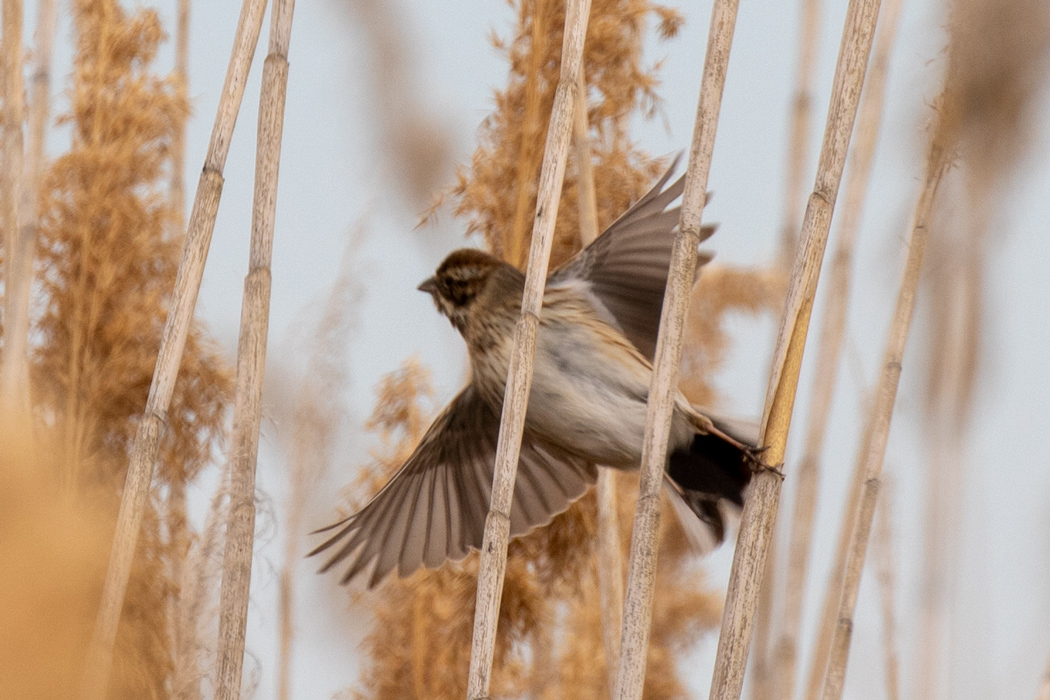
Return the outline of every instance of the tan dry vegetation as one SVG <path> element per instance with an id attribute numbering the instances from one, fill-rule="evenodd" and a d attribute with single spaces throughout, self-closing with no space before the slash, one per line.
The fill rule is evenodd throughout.
<path id="1" fill-rule="evenodd" d="M 171 79 L 153 73 L 151 65 L 164 33 L 155 11 L 127 12 L 114 0 L 80 0 L 73 4 L 75 52 L 69 111 L 59 118 L 72 128 L 72 145 L 47 168 L 41 190 L 36 303 L 39 309 L 31 352 L 38 444 L 22 453 L 5 451 L 4 479 L 20 474 L 10 460 L 23 460 L 20 479 L 3 492 L 26 506 L 5 508 L 6 524 L 27 536 L 4 553 L 6 572 L 36 571 L 21 588 L 5 580 L 3 599 L 12 609 L 38 614 L 36 631 L 5 624 L 5 632 L 39 639 L 40 644 L 5 645 L 4 654 L 4 683 L 37 683 L 41 694 L 0 692 L 5 697 L 69 697 L 75 693 L 98 600 L 137 417 L 145 404 L 179 255 L 181 238 L 170 230 L 174 212 L 166 190 L 172 136 L 188 116 L 188 106 Z M 179 594 L 179 584 L 169 577 L 173 557 L 185 556 L 171 546 L 167 524 L 185 516 L 162 508 L 159 501 L 172 485 L 190 482 L 209 461 L 221 435 L 231 381 L 229 371 L 199 325 L 190 334 L 158 464 L 158 478 L 144 518 L 118 634 L 109 697 L 167 697 L 172 669 L 172 607 L 167 603 Z M 67 625 L 39 623 L 62 614 Z M 15 652 L 25 663 L 9 662 Z"/>
<path id="2" fill-rule="evenodd" d="M 28 462 L 28 444 L 14 445 L 8 443 L 0 456 L 0 617 L 4 622 L 0 627 L 0 697 L 42 700 L 63 700 L 70 697 L 79 682 L 84 650 L 91 633 L 111 533 L 110 514 L 103 511 L 92 492 L 73 493 L 57 490 L 49 473 L 55 465 L 38 461 Z"/>

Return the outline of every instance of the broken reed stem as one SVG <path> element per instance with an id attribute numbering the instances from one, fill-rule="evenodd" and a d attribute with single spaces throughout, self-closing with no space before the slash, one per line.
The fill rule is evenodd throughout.
<path id="1" fill-rule="evenodd" d="M 88 700 L 100 700 L 105 696 L 116 633 L 161 436 L 194 310 L 213 231 L 223 183 L 223 171 L 233 131 L 262 23 L 266 0 L 243 0 L 231 56 L 204 165 L 190 217 L 186 238 L 146 405 L 136 434 L 122 498 L 104 588 L 85 669 L 82 697 Z"/>
<path id="2" fill-rule="evenodd" d="M 0 418 L 4 431 L 12 436 L 22 432 L 29 420 L 28 383 L 28 309 L 32 251 L 24 237 L 25 232 L 22 227 L 24 212 L 20 212 L 23 168 L 23 126 L 24 116 L 22 44 L 23 22 L 22 0 L 2 0 L 2 36 L 0 50 L 0 78 L 3 90 L 3 100 L 0 106 L 0 126 L 3 132 L 2 139 L 3 168 L 0 174 L 0 225 L 4 238 L 4 306 L 3 353 L 0 359 Z"/>
<path id="3" fill-rule="evenodd" d="M 271 262 L 288 70 L 288 53 L 295 0 L 273 0 L 268 54 L 264 63 L 259 109 L 257 147 L 249 270 L 245 279 L 240 331 L 232 445 L 232 472 L 220 601 L 216 700 L 236 700 L 240 697 L 255 525 L 255 476 L 261 416 L 271 282 Z"/>
<path id="4" fill-rule="evenodd" d="M 791 522 L 780 636 L 773 651 L 776 695 L 779 700 L 792 698 L 797 673 L 798 641 L 801 625 L 803 596 L 806 584 L 812 534 L 820 480 L 821 458 L 837 377 L 851 291 L 851 277 L 854 244 L 868 187 L 882 116 L 886 79 L 903 0 L 887 0 L 880 12 L 879 28 L 857 119 L 856 134 L 850 153 L 850 165 L 835 250 L 832 259 L 826 298 L 827 305 L 820 333 L 816 366 L 823 369 L 814 375 L 813 397 L 810 404 L 803 455 L 798 468 L 796 493 Z"/>
<path id="5" fill-rule="evenodd" d="M 864 477 L 859 506 L 851 538 L 838 614 L 822 696 L 823 700 L 838 700 L 842 697 L 853 624 L 853 616 L 879 489 L 882 467 L 899 380 L 902 360 L 914 307 L 919 275 L 927 241 L 932 208 L 937 188 L 952 160 L 936 135 L 931 142 L 923 186 L 914 212 L 907 258 L 892 323 L 887 336 L 882 373 L 868 422 L 870 439 L 864 458 Z"/>
<path id="6" fill-rule="evenodd" d="M 773 470 L 782 467 L 808 327 L 832 214 L 838 191 L 872 44 L 879 8 L 879 0 L 850 0 L 837 64 L 826 126 L 815 183 L 802 226 L 802 240 L 797 251 L 784 314 L 778 336 L 764 413 L 762 434 L 763 462 L 771 468 L 755 473 L 744 510 L 731 572 L 710 696 L 711 700 L 737 700 L 741 693 L 757 600 L 778 507 L 782 476 Z"/>
<path id="7" fill-rule="evenodd" d="M 656 573 L 661 496 L 671 418 L 675 403 L 685 321 L 697 264 L 697 248 L 701 239 L 701 223 L 714 144 L 738 7 L 738 0 L 716 0 L 713 7 L 697 111 L 682 202 L 679 231 L 675 238 L 662 311 L 647 408 L 646 427 L 642 450 L 639 496 L 632 533 L 619 660 L 614 696 L 618 700 L 640 700 L 644 684 Z"/>
<path id="8" fill-rule="evenodd" d="M 597 571 L 599 587 L 604 652 L 609 694 L 613 692 L 616 675 L 616 662 L 619 657 L 621 618 L 623 603 L 623 564 L 617 512 L 617 500 L 615 476 L 611 469 L 599 468 L 596 486 L 597 518 Z M 581 247 L 585 247 L 598 237 L 597 205 L 589 136 L 587 92 L 585 70 L 581 64 L 577 80 L 577 106 L 575 112 L 573 135 L 577 167 L 577 185 Z"/>
<path id="9" fill-rule="evenodd" d="M 878 525 L 876 533 L 876 558 L 883 627 L 883 646 L 885 665 L 887 700 L 900 700 L 899 683 L 899 665 L 897 649 L 895 622 L 895 569 L 896 565 L 893 548 L 892 511 L 892 482 L 887 478 L 884 485 L 882 496 L 878 501 Z"/>
<path id="10" fill-rule="evenodd" d="M 504 397 L 494 471 L 490 509 L 486 519 L 479 566 L 476 603 L 467 691 L 467 700 L 476 700 L 488 696 L 509 536 L 509 518 L 526 409 L 531 386 L 538 325 L 573 122 L 578 90 L 578 79 L 590 10 L 590 0 L 570 0 L 566 10 L 561 69 L 546 139 L 520 316 L 515 328 L 514 341 Z"/>

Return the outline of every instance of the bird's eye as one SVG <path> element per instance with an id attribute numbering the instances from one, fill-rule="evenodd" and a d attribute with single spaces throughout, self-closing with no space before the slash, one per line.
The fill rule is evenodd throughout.
<path id="1" fill-rule="evenodd" d="M 468 289 L 469 285 L 465 280 L 459 279 L 455 279 L 448 275 L 443 281 L 448 294 L 449 299 L 454 303 L 461 306 L 467 303 L 469 294 Z"/>

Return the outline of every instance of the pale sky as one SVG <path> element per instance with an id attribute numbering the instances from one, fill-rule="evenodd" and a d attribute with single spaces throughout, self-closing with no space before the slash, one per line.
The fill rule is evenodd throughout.
<path id="1" fill-rule="evenodd" d="M 370 53 L 343 0 L 298 2 L 290 53 L 291 64 L 274 250 L 270 366 L 302 368 L 293 341 L 309 324 L 306 310 L 331 285 L 352 229 L 364 220 L 368 232 L 355 268 L 363 297 L 347 357 L 349 377 L 346 454 L 335 461 L 306 518 L 309 529 L 325 524 L 371 443 L 358 430 L 371 409 L 375 381 L 414 354 L 433 372 L 440 405 L 459 388 L 465 359 L 460 339 L 415 287 L 462 238 L 463 223 L 444 214 L 438 226 L 413 230 L 417 217 L 392 190 L 378 143 L 379 108 L 370 91 Z M 987 316 L 977 414 L 966 455 L 960 571 L 951 641 L 951 698 L 1033 698 L 1050 650 L 1050 464 L 1044 444 L 1050 407 L 1050 278 L 1044 273 L 1050 260 L 1050 131 L 1044 128 L 996 221 L 994 256 L 988 261 Z M 803 649 L 808 650 L 838 524 L 839 510 L 859 428 L 858 396 L 875 377 L 901 266 L 906 224 L 917 190 L 926 111 L 940 75 L 941 4 L 933 0 L 907 0 L 888 85 L 888 104 L 858 248 L 847 344 L 830 430 L 805 615 Z M 709 185 L 716 195 L 704 218 L 722 223 L 710 244 L 722 262 L 758 265 L 773 255 L 780 221 L 788 110 L 795 66 L 798 4 L 742 1 Z M 486 40 L 491 28 L 506 36 L 514 14 L 505 2 L 391 0 L 417 54 L 408 58 L 423 105 L 451 130 L 456 163 L 468 162 L 480 123 L 493 107 L 491 92 L 505 83 L 507 66 Z M 226 167 L 226 183 L 198 310 L 233 359 L 247 256 L 259 83 L 267 20 Z M 899 630 L 904 696 L 914 693 L 925 454 L 921 433 L 922 378 L 916 342 L 908 350 L 886 464 L 896 481 Z M 357 646 L 368 627 L 368 609 L 350 606 L 332 577 L 316 577 L 312 561 L 299 566 L 293 698 L 323 699 L 355 683 L 358 672 Z M 274 448 L 281 425 L 265 423 L 258 482 L 276 514 L 261 519 L 247 642 L 261 699 L 274 697 L 277 646 L 276 577 L 285 535 L 281 518 L 287 481 Z M 648 61 L 663 59 L 663 117 L 635 125 L 633 136 L 652 154 L 666 154 L 689 146 L 711 2 L 684 5 L 687 23 L 675 41 L 648 44 Z M 192 18 L 190 81 L 195 113 L 189 128 L 187 193 L 192 198 L 228 60 L 239 2 L 196 2 Z M 737 338 L 731 360 L 718 380 L 731 412 L 757 416 L 762 408 L 775 320 L 732 322 Z M 861 590 L 846 696 L 857 699 L 882 697 L 881 627 L 872 579 Z M 815 164 L 846 1 L 826 0 L 810 182 Z M 716 639 L 712 633 L 682 665 L 697 697 L 707 697 Z M 788 463 L 789 477 L 801 440 L 815 352 L 807 354 Z M 711 582 L 724 587 L 733 550 L 730 544 L 710 557 Z M 169 29 L 173 28 L 173 0 L 157 3 Z M 59 47 L 56 73 L 68 71 L 69 47 Z M 201 510 L 214 481 L 206 480 L 195 493 Z M 25 9 L 30 30 L 37 14 L 31 5 Z M 914 319 L 917 333 L 927 318 L 925 309 Z M 1040 114 L 1050 114 L 1050 102 L 1044 92 Z M 61 148 L 63 134 L 55 132 L 51 148 Z M 157 60 L 170 63 L 170 46 Z M 56 92 L 69 86 L 56 75 Z"/>

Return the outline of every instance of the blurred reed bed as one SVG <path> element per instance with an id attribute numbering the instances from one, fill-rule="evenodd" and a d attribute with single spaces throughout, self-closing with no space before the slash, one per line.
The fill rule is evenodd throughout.
<path id="1" fill-rule="evenodd" d="M 181 246 L 168 189 L 173 134 L 182 128 L 190 110 L 172 78 L 156 73 L 151 64 L 165 35 L 154 10 L 129 12 L 113 0 L 79 0 L 72 5 L 75 51 L 68 110 L 59 118 L 71 131 L 71 145 L 45 169 L 39 197 L 40 225 L 33 284 L 33 342 L 28 351 L 32 382 L 34 441 L 20 451 L 6 451 L 3 477 L 14 482 L 3 491 L 27 505 L 5 508 L 5 532 L 16 532 L 0 566 L 6 573 L 1 598 L 19 614 L 4 618 L 22 622 L 4 625 L 4 680 L 20 692 L 0 691 L 3 697 L 68 697 L 76 692 L 94 612 L 97 606 L 137 417 L 145 404 Z M 168 697 L 173 671 L 174 625 L 181 584 L 170 576 L 187 552 L 173 545 L 171 524 L 182 522 L 186 513 L 163 503 L 175 484 L 184 488 L 211 460 L 222 435 L 232 378 L 216 347 L 198 324 L 190 333 L 136 553 L 117 640 L 109 697 Z M 69 625 L 45 622 L 65 612 Z M 26 663 L 8 663 L 7 652 L 17 653 Z"/>
<path id="2" fill-rule="evenodd" d="M 948 5 L 948 45 L 945 53 L 946 89 L 937 127 L 957 157 L 957 166 L 946 178 L 946 202 L 932 226 L 923 289 L 928 301 L 923 331 L 925 376 L 924 433 L 927 443 L 925 528 L 920 615 L 920 655 L 913 682 L 921 697 L 945 698 L 944 678 L 950 676 L 948 632 L 957 606 L 953 605 L 954 582 L 957 578 L 961 528 L 968 477 L 968 434 L 979 412 L 975 390 L 981 367 L 985 364 L 987 279 L 1003 234 L 1001 222 L 1011 214 L 1003 203 L 1035 137 L 1036 106 L 1045 89 L 1050 60 L 1050 5 L 1030 0 L 1001 3 L 984 0 L 955 0 Z"/>
<path id="3" fill-rule="evenodd" d="M 374 127 L 379 134 L 381 168 L 390 187 L 402 196 L 414 212 L 432 203 L 433 193 L 443 186 L 451 172 L 452 137 L 449 128 L 435 115 L 439 110 L 428 104 L 420 94 L 421 81 L 413 37 L 409 36 L 396 3 L 389 0 L 340 0 L 339 5 L 351 14 L 355 27 L 360 30 L 368 60 L 361 62 L 371 68 L 361 76 L 368 80 L 374 102 L 372 106 Z"/>

